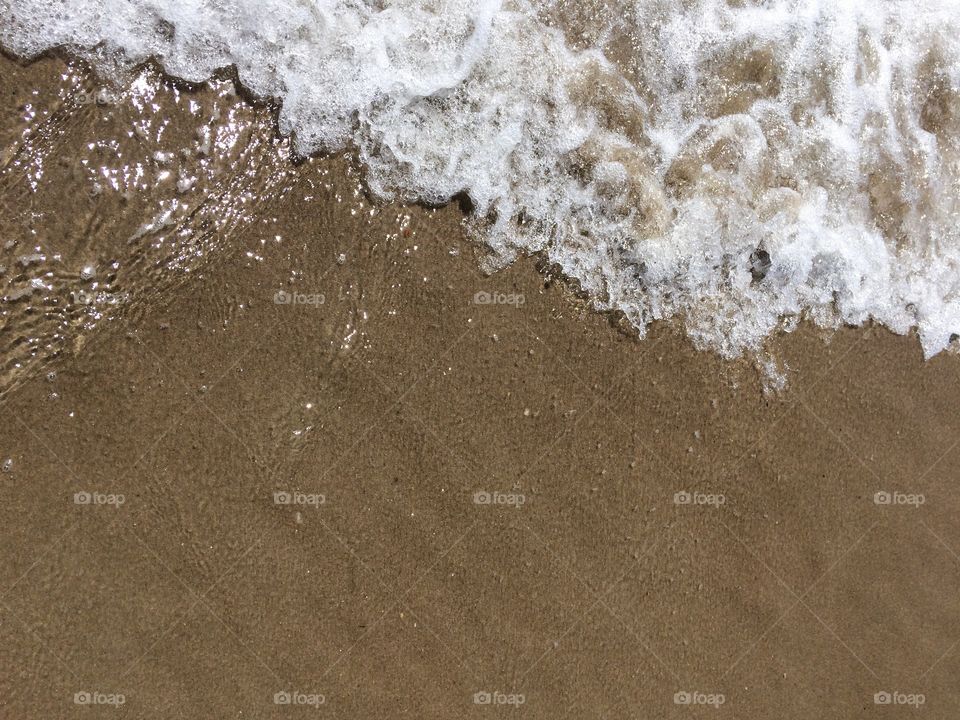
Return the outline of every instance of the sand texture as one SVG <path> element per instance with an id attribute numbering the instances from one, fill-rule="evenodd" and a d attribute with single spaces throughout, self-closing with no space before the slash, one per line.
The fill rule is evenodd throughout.
<path id="1" fill-rule="evenodd" d="M 275 717 L 395 718 L 683 718 L 687 716 L 788 719 L 901 717 L 956 718 L 960 712 L 960 469 L 960 366 L 954 354 L 924 362 L 918 341 L 868 326 L 828 335 L 806 326 L 776 339 L 770 351 L 786 371 L 787 388 L 769 393 L 755 365 L 696 351 L 676 328 L 660 325 L 642 342 L 526 258 L 494 276 L 481 273 L 482 250 L 467 241 L 456 204 L 436 209 L 372 204 L 362 190 L 362 175 L 347 157 L 293 159 L 265 107 L 252 107 L 223 85 L 191 89 L 157 82 L 156 109 L 128 100 L 77 102 L 77 94 L 99 87 L 83 68 L 50 57 L 29 65 L 0 62 L 0 288 L 0 463 L 0 717 L 57 718 L 93 713 L 128 718 Z M 875 704 L 877 692 L 923 697 L 923 706 Z M 159 142 L 157 124 L 135 130 L 146 116 L 170 118 Z M 204 131 L 221 140 L 203 148 Z"/>

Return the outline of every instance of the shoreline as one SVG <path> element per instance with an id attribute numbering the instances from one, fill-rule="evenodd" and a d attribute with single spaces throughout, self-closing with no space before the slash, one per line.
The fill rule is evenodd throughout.
<path id="1" fill-rule="evenodd" d="M 339 717 L 478 717 L 503 704 L 530 717 L 685 717 L 690 705 L 718 706 L 743 718 L 808 716 L 835 709 L 850 718 L 875 717 L 877 694 L 923 695 L 926 716 L 951 718 L 959 705 L 958 359 L 945 353 L 925 362 L 916 339 L 879 328 L 841 328 L 827 341 L 809 324 L 775 342 L 792 369 L 788 388 L 763 394 L 759 374 L 747 363 L 700 352 L 671 327 L 656 325 L 643 341 L 618 328 L 527 259 L 485 276 L 464 233 L 457 204 L 434 208 L 370 205 L 354 168 L 340 157 L 289 161 L 262 108 L 246 108 L 218 90 L 189 97 L 201 108 L 192 121 L 165 106 L 172 124 L 160 147 L 122 136 L 140 117 L 123 106 L 56 115 L 31 152 L 46 159 L 42 177 L 29 174 L 35 165 L 5 166 L 0 189 L 37 183 L 28 215 L 21 207 L 0 211 L 0 230 L 21 243 L 51 244 L 62 258 L 29 264 L 20 274 L 53 272 L 59 298 L 88 285 L 80 276 L 89 264 L 106 293 L 129 294 L 120 316 L 97 319 L 38 302 L 45 312 L 16 316 L 23 338 L 64 336 L 42 368 L 0 397 L 4 529 L 1 622 L 11 672 L 0 683 L 0 702 L 18 717 L 51 717 L 71 713 L 78 692 L 124 695 L 123 709 L 135 718 L 254 714 L 257 718 L 287 715 L 278 693 Z M 136 243 L 128 240 L 179 197 L 176 175 L 126 199 L 81 192 L 83 159 L 112 167 L 150 154 L 196 148 L 213 113 L 236 112 L 226 149 L 156 169 L 185 170 L 204 201 Z M 64 68 L 54 59 L 2 77 L 0 90 L 54 106 Z M 88 143 L 115 139 L 114 166 Z M 477 294 L 523 297 L 523 303 L 475 303 Z M 279 290 L 315 298 L 310 303 L 275 302 Z M 3 147 L 23 128 L 5 117 Z"/>

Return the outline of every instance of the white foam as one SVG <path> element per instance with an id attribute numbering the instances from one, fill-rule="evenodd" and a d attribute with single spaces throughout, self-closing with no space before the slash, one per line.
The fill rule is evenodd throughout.
<path id="1" fill-rule="evenodd" d="M 0 42 L 24 57 L 64 44 L 108 69 L 156 57 L 172 75 L 201 82 L 219 68 L 235 64 L 242 82 L 257 95 L 282 100 L 280 125 L 304 152 L 355 145 L 367 165 L 370 188 L 382 197 L 441 202 L 466 191 L 477 209 L 473 226 L 504 264 L 521 253 L 541 251 L 581 284 L 600 308 L 622 310 L 641 332 L 656 318 L 682 317 L 694 342 L 728 356 L 759 352 L 767 335 L 805 315 L 826 326 L 875 320 L 901 334 L 916 326 L 927 357 L 944 349 L 960 324 L 960 4 L 946 0 L 740 0 L 640 0 L 618 3 L 607 25 L 589 32 L 604 44 L 575 52 L 566 41 L 581 29 L 561 0 L 370 0 L 74 0 L 5 0 Z"/>

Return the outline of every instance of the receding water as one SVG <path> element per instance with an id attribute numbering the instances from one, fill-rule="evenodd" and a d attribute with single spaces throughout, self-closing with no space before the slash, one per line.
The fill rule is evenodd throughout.
<path id="1" fill-rule="evenodd" d="M 107 77 L 154 57 L 173 77 L 205 81 L 219 68 L 235 66 L 241 82 L 257 96 L 282 102 L 279 125 L 300 153 L 353 147 L 365 163 L 368 187 L 381 198 L 440 202 L 465 193 L 473 209 L 471 229 L 490 247 L 493 267 L 530 252 L 542 253 L 584 288 L 598 308 L 621 310 L 641 334 L 656 319 L 679 317 L 696 345 L 730 356 L 761 353 L 767 336 L 806 317 L 825 327 L 876 321 L 901 334 L 916 328 L 927 357 L 947 348 L 960 332 L 960 8 L 950 0 L 766 0 L 638 0 L 632 2 L 359 0 L 104 1 L 7 0 L 0 29 L 0 42 L 26 58 L 62 45 L 91 61 Z M 176 218 L 175 200 L 169 214 L 145 219 L 144 234 Z M 213 141 L 203 152 L 213 156 L 230 150 Z M 104 182 L 136 182 L 127 175 Z"/>

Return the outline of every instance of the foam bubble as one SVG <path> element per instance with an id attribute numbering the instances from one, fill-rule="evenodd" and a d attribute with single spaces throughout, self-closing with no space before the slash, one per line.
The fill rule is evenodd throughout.
<path id="1" fill-rule="evenodd" d="M 67 9 L 59 0 L 7 0 L 0 25 L 0 41 L 17 55 L 32 56 L 54 46 L 68 46 L 108 72 L 154 57 L 173 75 L 200 82 L 222 67 L 236 66 L 240 79 L 254 94 L 283 101 L 279 124 L 302 152 L 355 146 L 367 165 L 369 186 L 379 197 L 438 202 L 466 192 L 476 210 L 471 226 L 493 251 L 494 264 L 506 264 L 522 253 L 541 252 L 584 288 L 598 308 L 621 310 L 642 334 L 652 320 L 680 317 L 697 345 L 730 356 L 760 352 L 767 336 L 805 316 L 827 327 L 877 320 L 899 334 L 916 327 L 927 357 L 943 350 L 960 327 L 960 9 L 954 0 L 766 0 L 644 0 L 600 5 L 562 0 L 382 0 L 234 0 L 77 0 Z"/>

